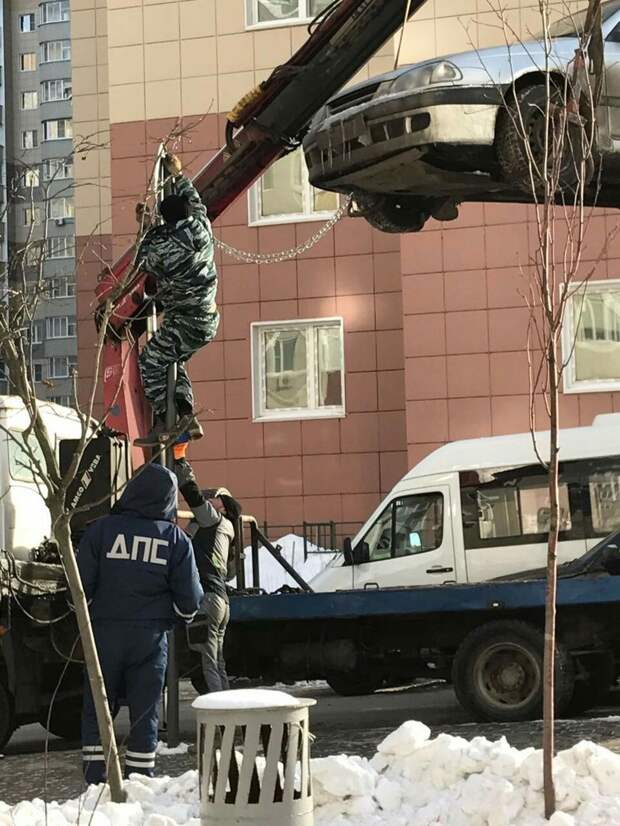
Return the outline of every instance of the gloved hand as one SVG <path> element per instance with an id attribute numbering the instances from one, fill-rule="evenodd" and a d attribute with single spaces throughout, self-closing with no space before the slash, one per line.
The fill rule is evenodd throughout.
<path id="1" fill-rule="evenodd" d="M 139 202 L 136 204 L 135 211 L 136 221 L 141 224 L 144 223 L 146 226 L 150 221 L 151 214 L 147 205 L 143 202 Z"/>
<path id="2" fill-rule="evenodd" d="M 164 164 L 166 169 L 170 175 L 176 176 L 182 174 L 182 165 L 180 159 L 176 155 L 167 153 L 164 159 Z"/>
<path id="3" fill-rule="evenodd" d="M 185 458 L 174 461 L 174 472 L 178 480 L 179 488 L 182 490 L 185 485 L 191 482 L 196 484 L 196 479 L 190 463 Z"/>

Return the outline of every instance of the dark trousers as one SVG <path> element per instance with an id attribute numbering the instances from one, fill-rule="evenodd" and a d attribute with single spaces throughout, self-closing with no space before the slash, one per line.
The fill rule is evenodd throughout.
<path id="1" fill-rule="evenodd" d="M 153 776 L 158 733 L 159 705 L 165 679 L 167 659 L 167 640 L 165 632 L 153 627 L 131 625 L 121 622 L 93 622 L 93 629 L 110 708 L 114 708 L 122 698 L 128 702 L 131 728 L 127 743 L 124 774 L 138 773 Z M 101 745 L 93 699 L 89 683 L 86 677 L 82 713 L 82 743 L 84 776 L 87 783 L 100 783 L 106 779 L 106 756 Z"/>
<path id="2" fill-rule="evenodd" d="M 192 316 L 188 314 L 167 313 L 161 326 L 143 349 L 139 357 L 139 363 L 144 393 L 154 412 L 161 417 L 165 414 L 167 397 L 167 378 L 168 366 L 177 363 L 177 378 L 175 396 L 177 405 L 181 404 L 183 412 L 193 410 L 193 392 L 185 364 L 196 352 L 211 341 L 216 335 L 219 323 L 219 313 L 216 311 L 205 316 Z"/>
<path id="3" fill-rule="evenodd" d="M 230 615 L 230 607 L 228 601 L 215 593 L 206 592 L 201 607 L 207 618 L 207 640 L 201 647 L 201 655 L 203 672 L 209 693 L 229 689 L 229 684 L 224 657 L 224 642 L 225 634 Z"/>

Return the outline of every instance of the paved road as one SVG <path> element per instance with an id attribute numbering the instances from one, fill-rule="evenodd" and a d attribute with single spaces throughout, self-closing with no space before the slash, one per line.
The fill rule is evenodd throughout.
<path id="1" fill-rule="evenodd" d="M 473 722 L 457 703 L 452 690 L 439 684 L 385 691 L 369 696 L 354 698 L 337 697 L 324 683 L 287 689 L 296 695 L 314 697 L 319 701 L 311 712 L 312 730 L 316 738 L 313 747 L 314 757 L 342 752 L 371 756 L 380 740 L 405 720 L 418 719 L 429 725 L 434 736 L 443 731 L 468 738 L 481 734 L 495 740 L 503 735 L 516 747 L 541 746 L 541 724 L 537 722 L 514 724 L 482 724 Z M 5 750 L 5 757 L 0 763 L 0 799 L 12 803 L 45 794 L 42 753 L 45 747 L 45 732 L 38 724 L 19 729 Z M 620 719 L 617 708 L 596 709 L 587 718 L 559 721 L 557 728 L 557 748 L 566 748 L 583 738 L 603 743 L 620 752 Z M 50 737 L 47 782 L 47 799 L 61 799 L 77 795 L 80 790 L 80 757 L 77 744 Z M 191 701 L 195 695 L 188 683 L 182 687 L 181 721 L 181 740 L 192 744 L 195 740 L 194 723 Z M 178 774 L 197 765 L 193 747 L 188 754 L 158 758 L 158 772 L 168 774 Z M 121 745 L 128 732 L 128 722 L 123 709 L 117 722 L 117 732 Z"/>

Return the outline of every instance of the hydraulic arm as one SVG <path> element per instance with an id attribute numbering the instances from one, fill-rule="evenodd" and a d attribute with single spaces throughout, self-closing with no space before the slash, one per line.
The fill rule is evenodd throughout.
<path id="1" fill-rule="evenodd" d="M 358 71 L 383 43 L 403 25 L 406 15 L 412 16 L 426 0 L 340 0 L 330 5 L 314 22 L 309 38 L 287 63 L 276 68 L 269 78 L 243 99 L 228 117 L 225 145 L 193 179 L 213 221 L 276 160 L 298 146 L 314 114 Z M 136 341 L 144 329 L 145 319 L 149 312 L 149 301 L 145 291 L 146 272 L 133 273 L 134 251 L 132 247 L 101 277 L 96 293 L 100 306 L 110 299 L 112 306 L 103 358 L 104 398 L 108 426 L 132 440 L 146 429 L 145 408 L 138 368 Z"/>

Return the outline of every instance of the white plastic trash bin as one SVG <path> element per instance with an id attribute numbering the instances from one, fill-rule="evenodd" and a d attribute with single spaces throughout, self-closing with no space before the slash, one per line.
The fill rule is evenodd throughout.
<path id="1" fill-rule="evenodd" d="M 280 691 L 243 689 L 218 692 L 198 697 L 193 704 L 197 718 L 197 742 L 202 826 L 313 826 L 313 806 L 310 765 L 309 707 L 317 702 L 313 699 L 300 699 Z"/>

